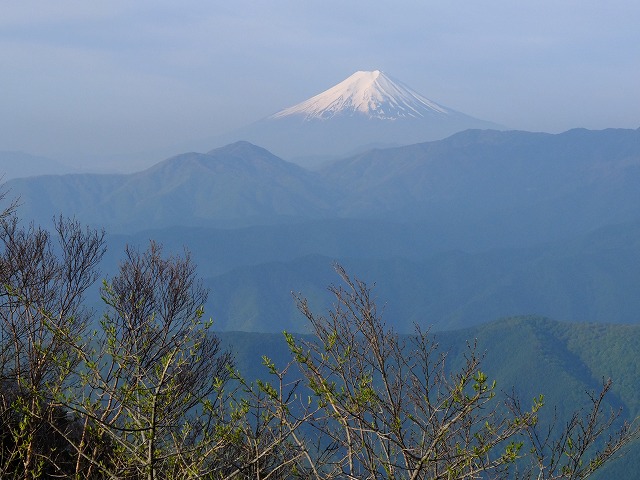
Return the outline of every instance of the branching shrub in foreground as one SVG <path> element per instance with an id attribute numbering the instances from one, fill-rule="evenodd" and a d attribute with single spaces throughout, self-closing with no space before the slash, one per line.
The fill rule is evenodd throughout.
<path id="1" fill-rule="evenodd" d="M 612 458 L 639 433 L 637 427 L 625 423 L 618 431 L 612 430 L 618 414 L 606 414 L 603 401 L 612 384 L 605 381 L 602 392 L 592 395 L 590 407 L 576 412 L 567 422 L 537 422 L 544 402 L 541 397 L 526 407 L 516 398 L 499 401 L 495 385 L 481 369 L 481 357 L 471 343 L 464 358 L 452 363 L 427 334 L 417 327 L 414 337 L 401 337 L 385 325 L 369 287 L 337 267 L 344 286 L 330 286 L 336 305 L 324 316 L 313 313 L 304 297 L 296 296 L 297 306 L 310 325 L 314 339 L 284 335 L 292 355 L 290 363 L 281 369 L 264 357 L 271 381 L 248 382 L 232 369 L 234 360 L 221 347 L 202 311 L 208 294 L 197 278 L 190 256 L 163 256 L 161 247 L 153 242 L 145 252 L 129 248 L 116 276 L 104 283 L 101 291 L 106 308 L 98 329 L 88 330 L 93 314 L 83 306 L 84 293 L 97 277 L 97 266 L 104 252 L 104 233 L 82 228 L 76 222 L 58 220 L 55 235 L 34 226 L 21 227 L 10 207 L 0 214 L 0 478 L 206 478 L 219 480 L 308 478 L 313 479 L 411 479 L 534 478 L 547 480 L 586 478 Z"/>
<path id="2" fill-rule="evenodd" d="M 83 305 L 84 293 L 97 277 L 97 266 L 104 252 L 104 233 L 82 228 L 77 222 L 58 219 L 55 224 L 56 235 L 35 226 L 22 227 L 15 216 L 6 214 L 0 221 L 0 477 L 33 478 L 42 475 L 53 475 L 73 464 L 73 457 L 65 447 L 65 440 L 55 431 L 70 429 L 71 423 L 65 410 L 56 405 L 55 398 L 59 396 L 77 380 L 75 373 L 80 360 L 73 345 L 82 344 L 87 324 L 91 314 Z"/>
<path id="3" fill-rule="evenodd" d="M 563 422 L 555 416 L 546 426 L 536 423 L 528 427 L 525 433 L 530 454 L 528 466 L 517 478 L 534 478 L 538 480 L 573 479 L 583 479 L 588 477 L 607 462 L 616 457 L 627 444 L 638 437 L 639 427 L 626 421 L 618 422 L 621 411 L 607 410 L 605 406 L 605 398 L 612 388 L 612 380 L 604 380 L 602 389 L 597 393 L 589 393 L 589 403 L 586 407 L 576 410 Z M 512 396 L 507 399 L 507 406 L 514 415 L 522 415 L 522 408 L 520 400 Z"/>
<path id="4" fill-rule="evenodd" d="M 128 247 L 118 275 L 103 285 L 102 294 L 108 309 L 103 318 L 100 331 L 93 342 L 99 348 L 81 352 L 82 363 L 83 396 L 68 398 L 66 405 L 83 419 L 86 428 L 84 437 L 97 437 L 106 440 L 114 449 L 106 464 L 88 444 L 78 442 L 72 443 L 79 460 L 86 464 L 88 471 L 114 478 L 161 478 L 202 477 L 211 466 L 209 462 L 225 444 L 227 438 L 216 436 L 216 427 L 223 420 L 219 415 L 232 360 L 231 355 L 221 350 L 218 339 L 209 330 L 212 322 L 203 320 L 203 307 L 207 294 L 195 275 L 195 267 L 188 256 L 163 258 L 160 246 L 152 242 L 148 250 L 142 253 Z"/>
<path id="5" fill-rule="evenodd" d="M 280 373 L 269 359 L 264 360 L 277 381 L 260 388 L 271 403 L 270 415 L 277 419 L 276 424 L 290 432 L 288 439 L 296 450 L 294 471 L 307 478 L 412 479 L 531 478 L 547 479 L 586 478 L 636 436 L 639 430 L 625 424 L 619 432 L 604 442 L 599 450 L 595 446 L 610 432 L 616 415 L 603 417 L 602 399 L 611 386 L 607 383 L 600 395 L 593 397 L 592 409 L 577 412 L 564 429 L 554 425 L 543 437 L 539 432 L 538 416 L 543 405 L 543 397 L 537 398 L 527 410 L 514 397 L 505 402 L 497 399 L 495 385 L 480 368 L 480 358 L 474 345 L 470 345 L 462 367 L 452 371 L 445 354 L 441 353 L 429 336 L 416 327 L 416 333 L 408 342 L 384 325 L 368 286 L 360 281 L 351 279 L 342 267 L 336 266 L 345 286 L 330 286 L 336 303 L 326 317 L 313 314 L 304 298 L 296 296 L 297 306 L 311 325 L 314 338 L 298 340 L 285 333 L 294 361 Z M 304 380 L 304 389 L 294 373 L 296 367 Z"/>

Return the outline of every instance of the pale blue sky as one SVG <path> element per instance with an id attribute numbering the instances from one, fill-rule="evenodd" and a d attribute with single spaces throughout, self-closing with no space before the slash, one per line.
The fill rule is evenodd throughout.
<path id="1" fill-rule="evenodd" d="M 556 132 L 572 128 L 640 127 L 640 4 L 637 0 L 512 2 L 507 0 L 478 2 L 444 1 L 234 1 L 35 1 L 0 1 L 0 150 L 17 150 L 75 160 L 85 152 L 118 153 L 153 150 L 210 136 L 247 124 L 324 90 L 358 70 L 381 69 L 434 101 L 468 114 L 519 129 Z"/>

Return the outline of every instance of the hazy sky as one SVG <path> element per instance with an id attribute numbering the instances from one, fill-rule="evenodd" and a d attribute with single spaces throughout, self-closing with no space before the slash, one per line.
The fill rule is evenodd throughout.
<path id="1" fill-rule="evenodd" d="M 251 122 L 299 102 L 339 82 L 357 70 L 381 69 L 434 101 L 457 110 L 518 129 L 557 132 L 572 128 L 640 127 L 640 4 L 637 0 L 579 1 L 397 1 L 188 1 L 0 1 L 0 150 L 15 150 L 76 160 L 85 153 L 89 163 L 96 155 L 160 149 L 172 145 L 188 145 L 189 140 L 209 137 Z"/>

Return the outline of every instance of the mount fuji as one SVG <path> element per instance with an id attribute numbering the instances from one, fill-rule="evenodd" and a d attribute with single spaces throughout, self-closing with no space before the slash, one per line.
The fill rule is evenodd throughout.
<path id="1" fill-rule="evenodd" d="M 245 140 L 264 147 L 283 158 L 308 165 L 320 160 L 342 156 L 377 147 L 394 146 L 441 139 L 463 130 L 472 129 L 505 129 L 499 125 L 463 114 L 431 100 L 379 70 L 371 71 L 359 71 L 327 90 L 293 106 L 289 107 L 219 139 L 220 145 L 239 140 Z"/>
<path id="2" fill-rule="evenodd" d="M 377 70 L 372 72 L 364 71 L 359 71 L 333 87 L 301 103 L 272 115 L 267 119 L 274 120 L 281 119 L 291 116 L 302 116 L 304 121 L 325 120 L 342 116 L 362 116 L 369 119 L 388 120 L 397 120 L 407 118 L 423 118 L 432 115 L 452 115 L 454 112 L 424 97 L 399 81 L 393 80 L 381 71 Z"/>

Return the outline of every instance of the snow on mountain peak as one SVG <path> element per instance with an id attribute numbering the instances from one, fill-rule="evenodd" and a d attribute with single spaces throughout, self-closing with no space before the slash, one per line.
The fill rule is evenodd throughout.
<path id="1" fill-rule="evenodd" d="M 269 119 L 278 119 L 291 116 L 302 116 L 305 120 L 322 119 L 327 119 L 338 116 L 349 116 L 362 115 L 367 117 L 388 120 L 411 117 L 416 118 L 437 115 L 448 115 L 453 112 L 421 95 L 399 81 L 392 79 L 380 70 L 372 71 L 359 71 L 331 88 L 301 103 L 283 110 L 269 117 Z"/>

